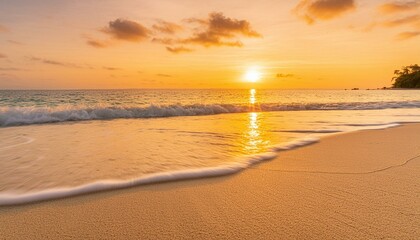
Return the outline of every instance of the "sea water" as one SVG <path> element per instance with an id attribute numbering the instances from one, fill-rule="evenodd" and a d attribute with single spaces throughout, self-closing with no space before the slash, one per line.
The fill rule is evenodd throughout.
<path id="1" fill-rule="evenodd" d="M 420 122 L 420 91 L 377 90 L 373 91 L 275 90 L 248 89 L 244 90 L 77 90 L 55 91 L 0 91 L 0 205 L 16 204 L 149 183 L 232 174 L 265 160 L 281 161 L 280 151 L 316 142 L 320 137 L 336 133 L 368 129 L 378 129 L 396 126 L 404 122 Z"/>

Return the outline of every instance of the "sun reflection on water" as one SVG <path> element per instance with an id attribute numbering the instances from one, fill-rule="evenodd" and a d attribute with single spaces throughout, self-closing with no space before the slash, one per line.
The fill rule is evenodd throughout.
<path id="1" fill-rule="evenodd" d="M 264 113 L 260 112 L 260 108 L 257 99 L 256 93 L 257 93 L 255 89 L 250 89 L 249 105 L 250 111 L 248 114 L 248 122 L 246 131 L 244 132 L 244 136 L 246 140 L 244 145 L 244 149 L 245 153 L 250 154 L 254 154 L 264 152 L 270 144 L 270 140 L 266 132 L 262 122 Z"/>
<path id="2" fill-rule="evenodd" d="M 250 94 L 249 99 L 249 110 L 250 112 L 261 111 L 260 106 L 257 99 L 257 93 L 256 89 L 250 89 L 249 94 Z"/>
<path id="3" fill-rule="evenodd" d="M 254 89 L 250 89 L 250 96 L 249 103 L 253 105 L 256 103 L 256 98 L 255 93 L 256 95 L 256 90 Z"/>

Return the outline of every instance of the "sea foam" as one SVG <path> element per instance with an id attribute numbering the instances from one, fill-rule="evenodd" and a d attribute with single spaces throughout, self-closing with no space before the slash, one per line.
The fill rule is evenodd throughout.
<path id="1" fill-rule="evenodd" d="M 399 102 L 393 101 L 391 102 L 361 102 L 339 103 L 319 103 L 297 104 L 272 104 L 266 103 L 255 106 L 240 104 L 203 104 L 183 105 L 179 104 L 171 105 L 152 105 L 144 107 L 128 106 L 105 106 L 101 105 L 95 106 L 71 106 L 49 107 L 0 107 L 0 127 L 10 126 L 72 121 L 97 120 L 106 120 L 122 118 L 156 118 L 182 116 L 193 116 L 210 115 L 228 113 L 240 113 L 258 111 L 297 111 L 320 110 L 368 110 L 398 108 L 420 108 L 420 101 L 413 101 Z"/>
<path id="2" fill-rule="evenodd" d="M 223 176 L 237 173 L 255 164 L 276 158 L 279 152 L 294 149 L 316 143 L 321 139 L 318 137 L 306 137 L 277 145 L 272 147 L 268 152 L 244 157 L 231 163 L 215 167 L 211 167 L 195 169 L 191 169 L 163 172 L 145 175 L 139 178 L 126 180 L 104 180 L 73 187 L 48 189 L 34 192 L 20 194 L 16 193 L 0 193 L 0 206 L 17 205 L 68 197 L 102 191 L 127 188 L 135 186 L 157 183 L 193 179 Z M 399 126 L 401 123 L 388 123 L 384 124 L 366 124 L 364 129 L 384 129 Z M 341 132 L 335 132 L 327 135 L 337 134 Z"/>
<path id="3" fill-rule="evenodd" d="M 163 182 L 191 179 L 214 177 L 227 175 L 236 173 L 254 164 L 275 158 L 278 155 L 274 152 L 270 152 L 266 153 L 245 157 L 241 160 L 237 162 L 233 162 L 222 166 L 173 171 L 151 174 L 136 179 L 124 180 L 105 180 L 74 187 L 49 189 L 36 192 L 20 194 L 12 193 L 0 193 L 0 206 L 17 205 L 62 198 L 79 195 L 95 192 L 109 190 L 126 188 L 141 185 Z"/>

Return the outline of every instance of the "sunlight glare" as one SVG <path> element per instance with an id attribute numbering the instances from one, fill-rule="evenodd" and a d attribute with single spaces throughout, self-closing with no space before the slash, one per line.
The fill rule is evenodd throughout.
<path id="1" fill-rule="evenodd" d="M 245 75 L 245 79 L 246 81 L 254 83 L 259 81 L 261 79 L 261 75 L 260 70 L 259 72 L 257 68 L 252 68 L 248 70 Z"/>

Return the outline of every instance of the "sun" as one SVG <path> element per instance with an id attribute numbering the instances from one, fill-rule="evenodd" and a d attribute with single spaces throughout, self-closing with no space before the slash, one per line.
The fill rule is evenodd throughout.
<path id="1" fill-rule="evenodd" d="M 255 68 L 252 68 L 248 69 L 246 73 L 245 74 L 245 79 L 246 81 L 254 83 L 259 81 L 261 78 L 261 73 L 258 69 L 254 67 Z"/>

